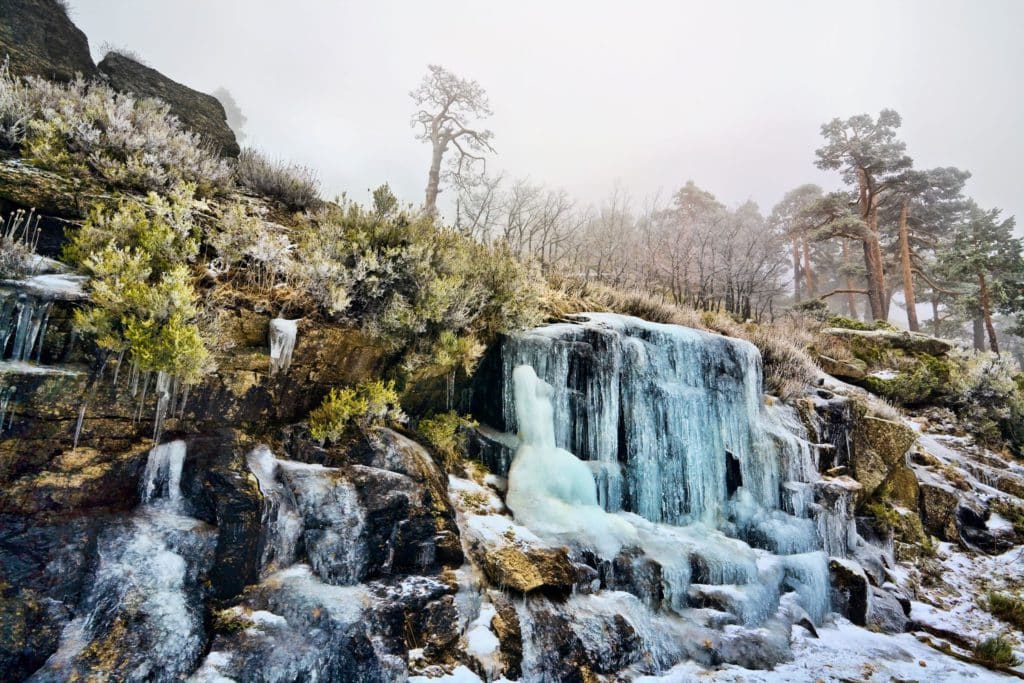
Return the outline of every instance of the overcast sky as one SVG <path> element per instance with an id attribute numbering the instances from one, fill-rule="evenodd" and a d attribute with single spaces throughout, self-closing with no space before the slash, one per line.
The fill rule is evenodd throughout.
<path id="1" fill-rule="evenodd" d="M 249 140 L 271 154 L 316 167 L 328 197 L 343 191 L 362 201 L 368 189 L 387 180 L 403 200 L 421 202 L 430 152 L 409 127 L 409 95 L 431 62 L 479 81 L 490 93 L 497 154 L 492 167 L 567 190 L 587 204 L 600 202 L 618 182 L 636 196 L 671 193 L 690 178 L 731 206 L 752 198 L 767 212 L 786 190 L 807 181 L 837 187 L 839 177 L 813 168 L 823 121 L 893 107 L 904 117 L 902 136 L 919 167 L 956 165 L 974 173 L 967 190 L 982 204 L 1024 217 L 1019 167 L 1024 154 L 1024 38 L 1024 3 L 1016 0 L 824 1 L 605 2 L 577 1 L 354 2 L 301 0 L 70 0 L 73 20 L 88 34 L 96 59 L 104 42 L 131 49 L 164 74 L 207 93 L 222 85 L 231 91 L 246 116 Z"/>

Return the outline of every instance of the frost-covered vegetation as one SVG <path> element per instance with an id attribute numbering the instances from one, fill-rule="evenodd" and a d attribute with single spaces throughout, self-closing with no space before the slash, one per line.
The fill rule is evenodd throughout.
<path id="1" fill-rule="evenodd" d="M 22 278 L 33 273 L 36 260 L 35 250 L 39 237 L 39 217 L 33 213 L 20 210 L 11 213 L 0 226 L 0 278 L 15 279 Z"/>
<path id="2" fill-rule="evenodd" d="M 225 189 L 231 182 L 231 171 L 227 163 L 205 146 L 197 134 L 184 129 L 167 105 L 155 99 L 140 99 L 115 91 L 104 84 L 79 80 L 64 85 L 33 77 L 22 79 L 12 75 L 6 65 L 0 68 L 0 146 L 18 152 L 26 161 L 45 169 L 97 180 L 111 187 L 133 191 L 164 191 L 184 182 L 194 183 L 198 194 L 207 195 Z"/>
<path id="3" fill-rule="evenodd" d="M 282 161 L 269 159 L 254 148 L 247 148 L 242 150 L 235 167 L 235 177 L 238 185 L 258 195 L 271 198 L 294 210 L 304 210 L 314 207 L 319 201 L 319 182 L 315 171 L 307 167 Z"/>

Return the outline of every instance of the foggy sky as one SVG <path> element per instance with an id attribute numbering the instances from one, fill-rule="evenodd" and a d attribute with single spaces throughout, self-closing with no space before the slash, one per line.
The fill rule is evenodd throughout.
<path id="1" fill-rule="evenodd" d="M 902 137 L 919 168 L 953 165 L 972 171 L 967 190 L 984 207 L 998 206 L 1024 220 L 1018 168 L 1024 153 L 1024 98 L 1019 89 L 1024 69 L 1024 2 L 938 0 L 874 2 L 772 1 L 697 2 L 491 1 L 340 2 L 324 0 L 70 0 L 72 19 L 86 32 L 97 60 L 104 42 L 131 49 L 168 76 L 208 93 L 221 85 L 231 91 L 246 117 L 249 140 L 269 153 L 317 168 L 327 197 L 343 192 L 362 202 L 368 189 L 388 180 L 401 199 L 421 203 L 430 153 L 408 126 L 413 107 L 408 96 L 431 62 L 478 81 L 488 90 L 495 114 L 489 121 L 498 151 L 489 168 L 565 189 L 585 203 L 598 203 L 619 183 L 638 199 L 660 192 L 664 198 L 691 178 L 731 207 L 753 198 L 766 214 L 789 188 L 815 181 L 829 190 L 840 186 L 838 175 L 813 168 L 822 123 L 832 118 L 894 107 L 903 117 Z"/>

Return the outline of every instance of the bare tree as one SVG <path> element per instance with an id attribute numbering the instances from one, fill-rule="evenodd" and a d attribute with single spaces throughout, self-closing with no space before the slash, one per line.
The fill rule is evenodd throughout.
<path id="1" fill-rule="evenodd" d="M 477 162 L 485 163 L 483 153 L 495 151 L 490 142 L 494 134 L 490 130 L 473 128 L 473 119 L 481 119 L 492 115 L 487 94 L 477 81 L 461 78 L 437 65 L 429 65 L 427 74 L 419 86 L 409 94 L 419 108 L 412 118 L 410 125 L 421 128 L 416 139 L 432 144 L 432 153 L 425 193 L 424 210 L 431 214 L 435 213 L 437 197 L 440 191 L 441 168 L 445 155 L 453 146 L 458 155 L 453 164 L 453 176 L 459 177 Z"/>

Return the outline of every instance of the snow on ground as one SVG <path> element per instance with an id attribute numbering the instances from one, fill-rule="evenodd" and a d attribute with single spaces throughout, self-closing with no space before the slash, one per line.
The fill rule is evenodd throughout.
<path id="1" fill-rule="evenodd" d="M 662 675 L 637 678 L 637 683 L 677 683 L 696 681 L 734 681 L 738 683 L 774 683 L 794 681 L 918 681 L 922 682 L 983 681 L 1010 681 L 1016 679 L 945 656 L 917 640 L 912 634 L 886 635 L 872 632 L 854 625 L 844 619 L 838 619 L 835 625 L 819 629 L 819 638 L 815 639 L 798 627 L 793 630 L 793 661 L 779 665 L 772 671 L 757 671 L 729 665 L 710 672 L 693 663 L 680 664 Z"/>

